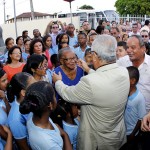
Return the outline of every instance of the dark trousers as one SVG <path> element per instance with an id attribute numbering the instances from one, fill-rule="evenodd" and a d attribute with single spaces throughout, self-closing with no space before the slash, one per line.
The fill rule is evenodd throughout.
<path id="1" fill-rule="evenodd" d="M 150 132 L 144 132 L 140 131 L 138 135 L 136 136 L 134 140 L 129 142 L 129 141 L 123 145 L 120 149 L 121 150 L 150 150 Z"/>
<path id="2" fill-rule="evenodd" d="M 138 137 L 136 137 L 131 141 L 129 141 L 123 145 L 120 149 L 121 150 L 138 150 Z"/>
<path id="3" fill-rule="evenodd" d="M 140 136 L 141 141 L 140 139 L 142 150 L 150 150 L 150 132 L 142 132 L 141 130 L 141 138 Z"/>

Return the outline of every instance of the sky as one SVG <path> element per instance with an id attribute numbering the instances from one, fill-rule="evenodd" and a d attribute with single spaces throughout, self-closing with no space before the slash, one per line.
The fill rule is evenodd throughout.
<path id="1" fill-rule="evenodd" d="M 4 22 L 4 8 L 3 1 L 5 1 L 5 8 L 6 16 L 10 17 L 9 18 L 9 19 L 14 17 L 14 7 L 13 2 L 15 1 L 16 11 L 16 15 L 18 15 L 24 12 L 29 12 L 30 10 L 30 0 L 4 0 L 0 0 L 0 24 L 3 24 Z M 54 13 L 64 11 L 68 11 L 70 10 L 69 3 L 64 1 L 65 0 L 33 0 L 34 11 L 38 12 L 49 13 Z M 72 11 L 76 10 L 76 9 L 85 4 L 88 5 L 90 5 L 97 10 L 116 10 L 114 6 L 116 1 L 116 0 L 80 0 L 76 0 L 71 3 L 72 9 Z M 7 17 L 6 18 L 7 20 Z"/>

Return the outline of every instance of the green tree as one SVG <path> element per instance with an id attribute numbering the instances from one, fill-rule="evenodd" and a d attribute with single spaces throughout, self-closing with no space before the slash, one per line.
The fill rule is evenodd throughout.
<path id="1" fill-rule="evenodd" d="M 84 5 L 78 8 L 81 9 L 85 9 L 89 10 L 94 9 L 92 6 L 88 5 Z"/>
<path id="2" fill-rule="evenodd" d="M 130 14 L 133 15 L 150 15 L 150 0 L 118 0 L 115 2 L 115 6 L 118 13 L 119 11 L 119 14 L 124 15 Z"/>

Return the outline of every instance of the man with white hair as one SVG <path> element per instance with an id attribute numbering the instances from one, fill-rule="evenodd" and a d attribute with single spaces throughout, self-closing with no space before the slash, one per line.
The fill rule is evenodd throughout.
<path id="1" fill-rule="evenodd" d="M 84 61 L 81 61 L 83 67 L 88 74 L 87 76 L 82 77 L 80 81 L 77 85 L 73 86 L 68 86 L 64 84 L 61 80 L 62 78 L 60 72 L 58 76 L 55 72 L 53 75 L 53 82 L 55 82 L 55 86 L 56 90 L 61 96 L 65 100 L 72 103 L 77 103 L 81 105 L 81 121 L 80 123 L 77 147 L 78 150 L 118 150 L 126 141 L 125 129 L 124 118 L 123 116 L 128 95 L 129 91 L 129 76 L 126 68 L 120 67 L 116 64 L 116 53 L 117 43 L 115 38 L 109 35 L 98 35 L 94 41 L 92 45 L 92 49 L 91 54 L 92 52 L 93 63 L 95 71 L 89 68 Z"/>

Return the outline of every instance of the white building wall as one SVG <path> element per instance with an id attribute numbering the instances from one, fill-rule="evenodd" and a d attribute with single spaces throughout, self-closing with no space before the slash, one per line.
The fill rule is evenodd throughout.
<path id="1" fill-rule="evenodd" d="M 25 21 L 17 22 L 17 28 L 18 36 L 21 36 L 22 35 L 22 31 L 24 30 L 28 30 L 28 33 L 31 38 L 33 37 L 33 29 L 40 29 L 38 30 L 42 33 L 40 34 L 43 35 L 46 28 L 49 22 L 53 20 L 59 20 L 56 18 L 44 18 L 46 19 L 42 19 L 30 21 Z M 3 36 L 4 42 L 6 38 L 11 37 L 15 39 L 16 39 L 15 24 L 13 23 L 8 23 L 10 24 L 5 24 L 1 25 L 1 26 L 3 30 Z M 72 19 L 76 29 L 79 29 L 80 27 L 80 18 L 78 17 L 73 17 Z M 71 20 L 70 18 L 59 18 L 60 21 L 65 22 L 68 24 L 72 21 Z"/>

